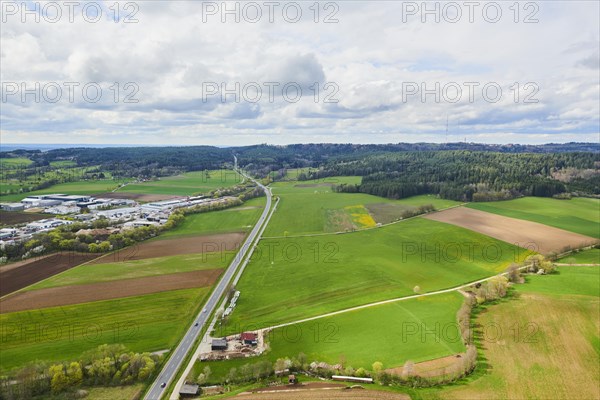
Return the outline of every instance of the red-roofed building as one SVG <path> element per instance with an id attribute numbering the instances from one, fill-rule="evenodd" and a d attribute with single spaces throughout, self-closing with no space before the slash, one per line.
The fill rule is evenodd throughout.
<path id="1" fill-rule="evenodd" d="M 241 334 L 241 341 L 245 344 L 256 346 L 257 344 L 257 334 L 248 332 L 245 332 Z"/>

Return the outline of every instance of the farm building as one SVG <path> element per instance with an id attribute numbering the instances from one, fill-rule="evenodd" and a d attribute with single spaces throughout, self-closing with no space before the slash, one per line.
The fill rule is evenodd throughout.
<path id="1" fill-rule="evenodd" d="M 25 207 L 22 203 L 3 203 L 1 204 L 0 205 L 0 209 L 7 211 L 23 211 Z"/>
<path id="2" fill-rule="evenodd" d="M 245 332 L 241 334 L 241 341 L 245 344 L 255 346 L 257 345 L 257 334 L 248 332 Z"/>
<path id="3" fill-rule="evenodd" d="M 188 384 L 183 384 L 179 392 L 180 396 L 183 397 L 194 397 L 198 395 L 200 390 L 198 385 Z"/>
<path id="4" fill-rule="evenodd" d="M 227 340 L 225 339 L 214 339 L 212 340 L 211 349 L 214 350 L 226 350 L 227 348 Z"/>

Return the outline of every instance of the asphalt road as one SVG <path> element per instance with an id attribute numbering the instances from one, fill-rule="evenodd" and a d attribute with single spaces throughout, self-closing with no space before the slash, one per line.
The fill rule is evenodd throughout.
<path id="1" fill-rule="evenodd" d="M 166 390 L 175 376 L 187 354 L 193 350 L 193 345 L 206 323 L 208 323 L 209 317 L 218 306 L 219 300 L 224 294 L 234 276 L 237 269 L 244 257 L 248 252 L 255 239 L 259 239 L 261 226 L 268 221 L 269 212 L 271 207 L 271 194 L 269 189 L 260 183 L 255 181 L 266 193 L 267 201 L 265 209 L 236 256 L 228 268 L 202 310 L 199 313 L 181 341 L 146 394 L 145 399 L 150 400 L 159 400 L 164 395 Z M 164 382 L 165 388 L 161 387 Z M 196 322 L 199 324 L 195 327 Z"/>

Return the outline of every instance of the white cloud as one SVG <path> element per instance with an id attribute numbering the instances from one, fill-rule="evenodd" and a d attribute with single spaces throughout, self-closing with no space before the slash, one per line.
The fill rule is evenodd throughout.
<path id="1" fill-rule="evenodd" d="M 20 15 L 7 15 L 2 27 L 0 53 L 3 98 L 1 116 L 3 142 L 60 142 L 76 140 L 82 143 L 162 143 L 235 145 L 265 142 L 282 143 L 325 141 L 339 142 L 444 141 L 447 117 L 450 137 L 495 142 L 535 142 L 597 139 L 599 122 L 599 4 L 595 2 L 537 2 L 539 23 L 515 23 L 509 2 L 501 2 L 503 14 L 499 23 L 487 23 L 478 11 L 474 23 L 468 23 L 465 8 L 460 23 L 421 21 L 419 14 L 403 20 L 403 2 L 338 2 L 337 23 L 325 24 L 322 19 L 336 8 L 323 9 L 326 2 L 320 3 L 319 23 L 314 22 L 313 2 L 300 2 L 303 14 L 298 24 L 286 22 L 279 6 L 273 23 L 268 23 L 266 6 L 260 23 L 222 21 L 219 14 L 202 16 L 203 7 L 214 3 L 150 1 L 136 3 L 138 24 L 115 23 L 110 16 L 112 2 L 103 3 L 104 18 L 95 24 L 84 21 L 78 8 L 73 24 L 65 16 L 57 23 L 20 21 Z M 6 83 L 26 83 L 29 89 L 36 82 L 99 82 L 104 90 L 98 103 L 87 102 L 78 91 L 72 104 L 64 98 L 56 104 L 8 94 Z M 499 83 L 504 94 L 498 103 L 485 102 L 479 89 L 473 103 L 465 95 L 455 104 L 443 99 L 436 103 L 431 94 L 423 103 L 418 95 L 403 99 L 403 90 L 407 82 L 425 83 L 427 88 L 457 82 Z M 205 82 L 224 83 L 228 89 L 255 83 L 263 88 L 263 97 L 255 103 L 229 95 L 223 103 L 220 94 L 202 98 Z M 280 89 L 288 82 L 298 82 L 303 96 L 297 103 L 287 102 Z M 523 84 L 534 81 L 539 87 L 538 104 L 524 104 Z M 128 81 L 137 84 L 136 103 L 123 102 L 133 91 L 123 89 Z M 270 102 L 265 82 L 278 82 L 274 100 Z M 520 102 L 514 103 L 513 83 L 520 83 Z M 119 82 L 118 102 L 114 101 L 113 83 Z M 522 8 L 519 15 L 520 22 L 533 10 Z M 333 82 L 340 91 L 324 89 L 326 82 Z M 338 103 L 324 103 L 325 96 L 331 93 Z M 319 88 L 319 98 L 315 101 L 315 81 Z M 133 10 L 121 10 L 121 18 Z M 230 9 L 237 3 L 227 2 Z"/>

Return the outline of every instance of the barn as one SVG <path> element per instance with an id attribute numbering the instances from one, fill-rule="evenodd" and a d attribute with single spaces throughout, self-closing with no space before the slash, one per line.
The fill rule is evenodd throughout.
<path id="1" fill-rule="evenodd" d="M 213 339 L 212 341 L 211 348 L 213 351 L 217 350 L 215 351 L 227 350 L 227 340 L 225 339 Z"/>

